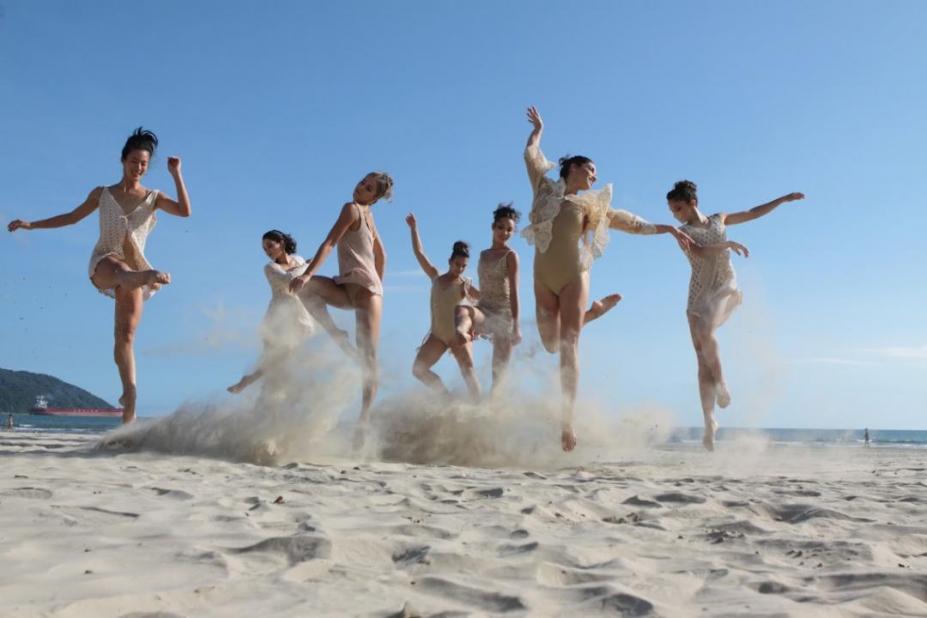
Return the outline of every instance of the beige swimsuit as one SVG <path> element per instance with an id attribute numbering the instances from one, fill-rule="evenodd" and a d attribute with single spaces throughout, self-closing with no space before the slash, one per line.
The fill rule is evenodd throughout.
<path id="1" fill-rule="evenodd" d="M 471 284 L 470 280 L 461 278 L 449 284 L 442 283 L 439 277 L 435 277 L 432 282 L 430 303 L 431 307 L 431 329 L 429 333 L 450 347 L 456 335 L 456 328 L 455 319 L 456 307 L 462 303 L 466 297 L 466 292 Z"/>
<path id="2" fill-rule="evenodd" d="M 99 262 L 108 256 L 112 256 L 124 262 L 133 270 L 144 271 L 153 269 L 144 256 L 145 243 L 149 234 L 155 226 L 157 220 L 155 209 L 158 194 L 158 190 L 152 190 L 127 215 L 106 186 L 102 188 L 99 198 L 99 214 L 100 236 L 93 250 L 89 264 L 89 275 L 92 280 Z M 158 290 L 157 286 L 153 288 L 146 285 L 142 288 L 143 299 L 147 300 Z M 115 297 L 115 288 L 98 291 L 108 296 Z"/>
<path id="3" fill-rule="evenodd" d="M 354 230 L 348 229 L 340 239 L 337 246 L 339 269 L 340 274 L 334 278 L 335 284 L 344 285 L 353 306 L 357 304 L 357 295 L 360 290 L 369 290 L 372 294 L 382 296 L 383 292 L 382 282 L 376 270 L 373 250 L 374 242 L 374 236 L 373 231 L 368 221 L 368 209 L 353 204 L 360 219 L 358 228 Z"/>
<path id="4" fill-rule="evenodd" d="M 511 305 L 508 272 L 508 255 L 515 252 L 510 251 L 497 258 L 487 257 L 487 251 L 481 254 L 478 266 L 480 297 L 478 308 L 484 313 L 484 322 L 480 330 L 480 335 L 488 338 L 497 337 L 511 337 L 514 325 L 514 321 L 511 309 Z"/>
<path id="5" fill-rule="evenodd" d="M 529 178 L 534 194 L 529 224 L 522 232 L 528 243 L 536 246 L 534 269 L 534 280 L 555 294 L 559 294 L 565 286 L 591 267 L 592 261 L 602 255 L 609 241 L 609 227 L 636 234 L 656 234 L 656 227 L 628 211 L 611 209 L 612 185 L 608 183 L 602 190 L 592 190 L 576 195 L 566 195 L 564 180 L 554 181 L 544 175 L 556 165 L 547 160 L 537 143 L 526 147 L 524 156 Z"/>

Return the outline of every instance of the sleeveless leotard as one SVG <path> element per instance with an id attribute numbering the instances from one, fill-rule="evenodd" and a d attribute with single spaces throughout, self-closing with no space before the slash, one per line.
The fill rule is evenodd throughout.
<path id="1" fill-rule="evenodd" d="M 508 255 L 514 251 L 510 251 L 498 258 L 487 257 L 487 252 L 483 252 L 480 257 L 478 268 L 480 299 L 477 306 L 484 314 L 484 322 L 481 328 L 480 335 L 490 338 L 494 336 L 505 337 L 511 337 L 514 325 L 514 320 L 512 315 L 508 274 Z"/>
<path id="2" fill-rule="evenodd" d="M 432 281 L 430 304 L 431 310 L 431 329 L 429 333 L 450 347 L 456 334 L 455 315 L 456 307 L 462 303 L 466 297 L 466 291 L 470 284 L 470 279 L 460 279 L 450 284 L 442 284 L 439 277 L 435 277 Z"/>
<path id="3" fill-rule="evenodd" d="M 132 269 L 141 271 L 154 269 L 146 259 L 144 253 L 147 237 L 156 225 L 157 219 L 155 209 L 158 194 L 158 190 L 151 190 L 142 201 L 126 214 L 107 187 L 103 187 L 99 197 L 99 219 L 100 235 L 92 253 L 89 264 L 89 275 L 91 280 L 100 261 L 107 256 L 113 256 L 124 262 Z M 157 291 L 158 287 L 143 286 L 143 299 L 147 300 Z M 115 297 L 115 288 L 98 290 L 107 296 Z"/>
<path id="4" fill-rule="evenodd" d="M 339 241 L 337 246 L 339 269 L 339 275 L 334 278 L 336 284 L 345 285 L 352 302 L 356 304 L 356 293 L 358 289 L 367 289 L 373 294 L 382 296 L 383 292 L 382 282 L 376 270 L 373 250 L 374 240 L 373 231 L 368 221 L 368 208 L 353 204 L 360 218 L 359 227 L 355 230 L 348 229 Z"/>

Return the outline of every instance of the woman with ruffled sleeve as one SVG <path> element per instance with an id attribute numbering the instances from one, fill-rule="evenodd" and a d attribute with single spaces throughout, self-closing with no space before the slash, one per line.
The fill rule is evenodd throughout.
<path id="1" fill-rule="evenodd" d="M 531 106 L 526 114 L 533 126 L 524 154 L 529 178 L 534 194 L 529 226 L 521 233 L 535 248 L 534 277 L 537 323 L 541 340 L 547 352 L 560 354 L 561 384 L 563 392 L 561 438 L 563 451 L 571 451 L 576 443 L 573 421 L 579 372 L 578 361 L 579 334 L 585 324 L 601 316 L 615 306 L 621 295 L 613 294 L 592 303 L 587 310 L 590 283 L 589 270 L 593 261 L 602 255 L 609 240 L 609 228 L 636 234 L 670 234 L 687 244 L 688 238 L 671 226 L 651 224 L 628 211 L 611 209 L 612 187 L 610 183 L 600 190 L 591 190 L 596 178 L 595 163 L 583 155 L 564 158 L 560 161 L 560 180 L 554 181 L 545 174 L 556 166 L 547 160 L 540 148 L 543 122 L 537 110 Z"/>

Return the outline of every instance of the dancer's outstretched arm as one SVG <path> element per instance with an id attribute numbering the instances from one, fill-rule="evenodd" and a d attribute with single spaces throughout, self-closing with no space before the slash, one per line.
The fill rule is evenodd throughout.
<path id="1" fill-rule="evenodd" d="M 683 246 L 694 244 L 689 236 L 683 232 L 672 226 L 663 224 L 651 224 L 644 219 L 625 210 L 617 210 L 611 209 L 608 214 L 609 220 L 609 228 L 623 231 L 628 233 L 645 235 L 664 234 L 670 234 Z"/>
<path id="2" fill-rule="evenodd" d="M 417 228 L 417 223 L 414 214 L 410 213 L 405 219 L 410 228 L 413 251 L 420 266 L 429 279 L 433 279 L 439 276 L 439 272 L 435 266 L 430 262 L 424 253 L 420 237 Z"/>
<path id="3" fill-rule="evenodd" d="M 753 220 L 770 213 L 779 206 L 784 203 L 804 199 L 805 195 L 799 192 L 795 192 L 783 196 L 769 202 L 741 212 L 731 213 L 723 215 L 723 223 L 726 225 L 735 225 Z"/>
<path id="4" fill-rule="evenodd" d="M 348 229 L 359 219 L 353 203 L 346 203 L 343 207 L 339 217 L 331 229 L 328 235 L 319 247 L 303 274 L 293 279 L 290 284 L 290 291 L 296 293 L 306 284 L 317 271 Z"/>
<path id="5" fill-rule="evenodd" d="M 8 231 L 12 232 L 18 229 L 46 229 L 57 228 L 71 225 L 76 223 L 86 217 L 97 209 L 99 205 L 99 198 L 102 191 L 102 187 L 97 187 L 90 192 L 84 202 L 71 211 L 60 215 L 32 222 L 19 219 L 15 219 L 8 224 Z"/>
<path id="6" fill-rule="evenodd" d="M 189 198 L 181 172 L 181 159 L 178 157 L 168 157 L 167 163 L 169 172 L 174 180 L 178 197 L 177 201 L 171 199 L 160 193 L 155 206 L 170 214 L 182 217 L 189 217 L 191 213 L 191 206 Z"/>

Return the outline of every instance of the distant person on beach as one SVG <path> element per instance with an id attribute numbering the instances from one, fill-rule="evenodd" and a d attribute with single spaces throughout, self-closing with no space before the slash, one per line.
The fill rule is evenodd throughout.
<path id="1" fill-rule="evenodd" d="M 264 349 L 256 369 L 242 377 L 238 382 L 227 389 L 230 393 L 239 393 L 264 375 L 266 371 L 282 370 L 283 365 L 302 341 L 312 333 L 314 323 L 303 303 L 289 288 L 292 279 L 302 274 L 306 267 L 306 261 L 296 253 L 297 243 L 290 235 L 278 230 L 271 230 L 262 235 L 262 248 L 270 261 L 264 267 L 264 272 L 271 289 L 271 299 L 261 326 L 261 333 Z"/>
<path id="2" fill-rule="evenodd" d="M 100 236 L 91 256 L 89 267 L 89 279 L 101 293 L 115 298 L 115 361 L 118 368 L 123 390 L 118 402 L 123 408 L 123 424 L 135 419 L 137 392 L 136 371 L 133 344 L 142 313 L 143 303 L 163 285 L 171 282 L 170 274 L 153 269 L 144 256 L 146 240 L 156 223 L 156 210 L 160 209 L 171 215 L 187 217 L 191 214 L 191 206 L 181 172 L 181 158 L 167 157 L 167 167 L 174 180 L 178 201 L 171 199 L 160 191 L 147 189 L 141 183 L 158 146 L 158 140 L 154 133 L 139 127 L 127 140 L 121 152 L 122 177 L 117 184 L 95 187 L 83 202 L 70 212 L 46 219 L 30 222 L 17 219 L 8 224 L 8 230 L 57 228 L 75 224 L 99 208 Z"/>
<path id="3" fill-rule="evenodd" d="M 513 347 L 522 341 L 519 324 L 519 297 L 518 293 L 519 265 L 518 255 L 508 244 L 509 239 L 514 235 L 520 215 L 510 204 L 500 204 L 493 213 L 492 234 L 492 246 L 481 252 L 477 268 L 478 272 L 480 297 L 477 305 L 461 304 L 456 307 L 456 326 L 458 342 L 465 342 L 470 333 L 490 339 L 493 346 L 492 369 L 492 391 L 496 391 L 503 379 L 510 360 Z"/>
<path id="4" fill-rule="evenodd" d="M 864 443 L 865 447 L 869 447 L 870 445 L 870 436 L 868 428 L 864 428 Z"/>
<path id="5" fill-rule="evenodd" d="M 463 241 L 455 241 L 448 262 L 448 271 L 441 274 L 425 255 L 414 214 L 410 214 L 405 218 L 410 229 L 413 251 L 420 266 L 432 283 L 430 299 L 431 321 L 430 330 L 419 349 L 413 364 L 413 375 L 430 388 L 442 394 L 449 393 L 440 377 L 431 369 L 449 349 L 457 361 L 471 397 L 474 401 L 479 399 L 480 387 L 474 370 L 472 352 L 472 331 L 458 332 L 456 320 L 458 306 L 466 300 L 480 300 L 479 290 L 473 287 L 470 279 L 463 276 L 469 262 L 469 246 Z"/>
<path id="6" fill-rule="evenodd" d="M 383 283 L 386 255 L 374 222 L 372 208 L 381 198 L 390 199 L 394 182 L 388 174 L 381 172 L 370 172 L 355 185 L 351 202 L 344 204 L 338 218 L 302 275 L 292 278 L 290 290 L 299 295 L 311 315 L 350 356 L 359 356 L 363 372 L 362 406 L 354 442 L 356 447 L 362 445 L 370 422 L 370 410 L 378 388 L 377 352 L 382 315 Z M 349 343 L 347 333 L 336 326 L 328 311 L 328 306 L 355 311 L 357 349 Z M 333 278 L 316 275 L 330 253 L 337 246 L 339 275 Z"/>
<path id="7" fill-rule="evenodd" d="M 683 224 L 679 229 L 693 239 L 692 243 L 682 246 L 692 268 L 687 305 L 687 315 L 698 364 L 698 382 L 704 422 L 703 446 L 708 450 L 713 450 L 718 424 L 714 417 L 714 407 L 727 408 L 732 398 L 723 377 L 718 346 L 714 333 L 728 318 L 742 300 L 731 261 L 730 250 L 747 258 L 749 254 L 747 247 L 726 239 L 726 226 L 748 222 L 767 214 L 783 203 L 804 199 L 802 193 L 792 193 L 746 211 L 706 216 L 698 208 L 697 188 L 694 182 L 683 180 L 676 183 L 666 196 L 669 207 L 674 217 Z"/>
<path id="8" fill-rule="evenodd" d="M 559 181 L 547 178 L 546 173 L 557 166 L 547 160 L 539 146 L 544 126 L 538 110 L 530 106 L 526 115 L 533 126 L 523 155 L 534 195 L 529 224 L 522 233 L 529 243 L 535 245 L 534 280 L 537 325 L 542 343 L 549 353 L 559 353 L 562 394 L 561 444 L 564 451 L 573 450 L 577 440 L 573 426 L 579 372 L 578 349 L 580 332 L 585 325 L 605 314 L 619 302 L 620 295 L 612 294 L 592 303 L 587 310 L 590 285 L 589 272 L 593 260 L 601 256 L 609 239 L 609 228 L 636 234 L 671 234 L 681 242 L 688 242 L 687 237 L 671 226 L 651 224 L 630 212 L 611 209 L 612 189 L 610 183 L 600 190 L 590 190 L 597 179 L 595 163 L 586 156 L 568 156 L 560 159 Z"/>
<path id="9" fill-rule="evenodd" d="M 9 414 L 8 417 L 6 425 L 6 429 L 10 431 L 14 431 L 14 419 L 13 414 Z"/>

